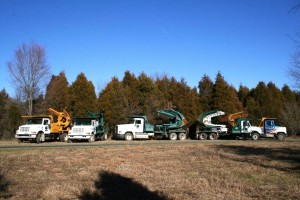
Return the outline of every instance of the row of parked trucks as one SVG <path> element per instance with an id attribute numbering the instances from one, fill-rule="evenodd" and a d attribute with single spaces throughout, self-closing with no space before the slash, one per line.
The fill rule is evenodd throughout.
<path id="1" fill-rule="evenodd" d="M 202 113 L 197 121 L 189 127 L 188 131 L 183 128 L 187 123 L 186 118 L 178 111 L 171 109 L 157 111 L 159 116 L 163 116 L 166 120 L 162 123 L 153 125 L 148 123 L 147 117 L 143 115 L 133 115 L 129 116 L 129 124 L 124 124 L 116 125 L 113 134 L 114 139 L 130 140 L 137 139 L 157 139 L 184 140 L 189 137 L 193 139 L 206 140 L 215 140 L 221 137 L 229 137 L 243 139 L 248 139 L 257 140 L 261 138 L 275 138 L 282 141 L 287 135 L 286 127 L 276 126 L 276 118 L 271 118 L 263 117 L 258 126 L 253 126 L 251 123 L 258 119 L 248 118 L 247 112 L 242 112 L 226 115 L 223 111 L 215 110 Z M 48 108 L 51 115 L 29 116 L 21 116 L 26 120 L 26 124 L 19 127 L 15 136 L 20 142 L 27 141 L 35 141 L 38 143 L 48 140 L 56 140 L 72 142 L 78 140 L 86 140 L 93 143 L 96 140 L 106 140 L 108 136 L 108 130 L 105 126 L 104 113 L 103 109 L 97 114 L 87 110 L 88 117 L 76 117 L 72 123 L 69 113 L 64 108 L 61 113 L 52 108 Z"/>

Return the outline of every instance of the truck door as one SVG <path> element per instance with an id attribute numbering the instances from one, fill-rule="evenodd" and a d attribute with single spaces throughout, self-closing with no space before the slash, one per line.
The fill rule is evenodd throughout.
<path id="1" fill-rule="evenodd" d="M 44 119 L 43 125 L 44 129 L 43 131 L 46 133 L 50 133 L 50 128 L 51 130 L 50 125 L 50 120 L 48 119 Z"/>
<path id="2" fill-rule="evenodd" d="M 264 125 L 265 134 L 268 136 L 268 135 L 270 136 L 274 134 L 275 133 L 274 130 L 276 129 L 275 125 L 275 121 L 273 120 L 265 120 Z"/>
<path id="3" fill-rule="evenodd" d="M 245 120 L 241 121 L 239 129 L 240 129 L 240 133 L 249 133 L 249 129 L 251 126 L 250 122 L 248 120 Z"/>
<path id="4" fill-rule="evenodd" d="M 134 132 L 137 133 L 142 133 L 143 131 L 143 127 L 142 120 L 141 119 L 137 119 L 136 121 L 135 119 L 135 127 L 134 125 L 135 129 Z"/>

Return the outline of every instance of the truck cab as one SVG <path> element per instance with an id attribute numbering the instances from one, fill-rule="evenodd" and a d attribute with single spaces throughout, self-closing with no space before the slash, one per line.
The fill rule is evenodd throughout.
<path id="1" fill-rule="evenodd" d="M 253 140 L 258 140 L 261 138 L 275 138 L 281 140 L 282 140 L 287 136 L 286 127 L 281 127 L 276 125 L 276 118 L 269 118 L 263 117 L 261 121 L 259 126 L 252 126 L 250 122 L 251 121 L 255 120 L 256 119 L 244 118 L 239 118 L 237 121 L 236 126 L 232 127 L 231 134 L 239 137 L 246 138 L 250 138 Z"/>
<path id="2" fill-rule="evenodd" d="M 276 123 L 277 119 L 275 118 L 271 118 L 263 117 L 260 123 L 259 127 L 260 127 L 262 131 L 261 132 L 260 137 L 271 138 L 275 138 L 279 140 L 283 140 L 284 138 L 288 136 L 287 133 L 286 127 L 282 127 L 277 125 Z"/>
<path id="3" fill-rule="evenodd" d="M 150 124 L 147 123 L 147 117 L 145 116 L 139 116 L 135 115 L 137 116 L 129 116 L 129 123 L 127 124 L 116 125 L 115 129 L 114 138 L 117 139 L 131 140 L 136 139 L 148 139 L 152 137 L 154 137 L 154 126 Z"/>
<path id="4" fill-rule="evenodd" d="M 68 141 L 71 142 L 75 140 L 87 140 L 90 142 L 91 142 L 95 141 L 96 127 L 98 124 L 98 123 L 95 118 L 89 118 L 77 117 L 79 118 L 75 118 L 73 127 L 71 129 L 69 132 L 68 137 Z"/>
<path id="5" fill-rule="evenodd" d="M 18 142 L 29 141 L 36 141 L 37 143 L 45 141 L 45 138 L 49 137 L 51 132 L 51 127 L 50 125 L 52 120 L 50 116 L 22 116 L 22 118 L 26 119 L 26 121 L 24 125 L 20 126 L 16 132 L 15 137 L 20 141 Z"/>
<path id="6" fill-rule="evenodd" d="M 236 121 L 236 125 L 231 128 L 231 132 L 232 136 L 240 137 L 245 138 L 251 137 L 254 135 L 255 139 L 261 132 L 261 128 L 256 126 L 252 126 L 250 122 L 257 119 L 247 118 L 240 118 Z"/>

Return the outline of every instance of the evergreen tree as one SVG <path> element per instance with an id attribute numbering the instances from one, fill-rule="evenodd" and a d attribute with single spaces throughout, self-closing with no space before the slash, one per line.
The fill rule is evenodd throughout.
<path id="1" fill-rule="evenodd" d="M 153 80 L 144 73 L 141 73 L 139 77 L 138 78 L 138 85 L 137 89 L 138 91 L 137 95 L 138 93 L 137 99 L 138 97 L 139 106 L 141 109 L 141 114 L 144 114 L 148 116 L 149 120 L 149 121 L 153 121 L 154 118 L 156 114 L 156 111 L 161 108 L 160 98 L 161 94 L 156 85 L 155 85 Z"/>
<path id="2" fill-rule="evenodd" d="M 134 114 L 141 113 L 141 109 L 139 105 L 138 92 L 138 86 L 139 82 L 135 75 L 130 73 L 129 71 L 126 71 L 124 77 L 122 81 L 122 86 L 124 89 L 124 94 L 125 96 L 124 101 L 125 99 L 127 106 L 126 104 L 127 111 L 126 109 L 126 114 L 130 115 Z"/>
<path id="3" fill-rule="evenodd" d="M 204 111 L 208 111 L 212 110 L 213 106 L 212 107 L 213 99 L 213 94 L 214 84 L 208 75 L 204 75 L 199 83 L 198 87 L 199 91 L 199 98 L 200 104 L 203 110 Z"/>
<path id="4" fill-rule="evenodd" d="M 250 95 L 255 101 L 255 109 L 252 109 L 253 111 L 255 110 L 256 113 L 252 113 L 250 114 L 258 118 L 269 115 L 268 114 L 268 110 L 267 105 L 269 100 L 269 96 L 268 89 L 264 82 L 259 82 L 255 88 L 251 90 Z M 247 106 L 248 108 L 248 105 Z"/>
<path id="5" fill-rule="evenodd" d="M 264 116 L 267 117 L 279 117 L 280 113 L 284 106 L 284 97 L 281 92 L 276 86 L 275 84 L 271 82 L 267 84 L 266 86 L 264 82 L 259 82 L 257 86 L 250 92 L 250 96 L 254 98 L 256 102 L 256 113 L 252 113 L 255 117 L 259 117 L 259 118 Z"/>
<path id="6" fill-rule="evenodd" d="M 12 138 L 15 134 L 16 131 L 18 127 L 21 123 L 22 121 L 21 116 L 21 112 L 18 105 L 12 100 L 6 92 L 4 88 L 0 93 L 0 138 Z"/>
<path id="7" fill-rule="evenodd" d="M 239 99 L 242 103 L 245 108 L 246 106 L 246 104 L 248 97 L 250 93 L 250 91 L 248 87 L 241 85 L 240 85 L 238 93 L 238 97 Z"/>
<path id="8" fill-rule="evenodd" d="M 64 108 L 68 108 L 70 104 L 70 93 L 67 79 L 65 74 L 62 70 L 62 72 L 60 72 L 58 76 L 53 75 L 50 82 L 47 86 L 46 94 L 45 97 L 44 106 L 45 112 L 49 107 L 53 108 L 57 110 L 60 110 Z"/>
<path id="9" fill-rule="evenodd" d="M 228 84 L 224 79 L 220 72 L 216 75 L 216 80 L 214 85 L 213 96 L 213 109 L 221 110 L 228 114 L 231 113 L 239 112 L 239 111 L 243 110 L 243 108 L 242 104 L 239 100 L 237 94 L 237 92 L 234 87 L 228 85 Z"/>
<path id="10" fill-rule="evenodd" d="M 170 91 L 171 97 L 174 107 L 174 109 L 180 112 L 185 116 L 188 121 L 189 124 L 195 121 L 195 120 L 199 115 L 202 110 L 201 106 L 199 104 L 199 100 L 196 89 L 192 89 L 189 87 L 184 79 L 181 79 L 181 81 L 176 81 L 176 79 L 172 77 L 171 80 L 171 84 Z"/>
<path id="11" fill-rule="evenodd" d="M 104 89 L 104 90 L 100 92 L 98 100 L 99 109 L 100 108 L 105 110 L 105 118 L 106 124 L 109 128 L 111 131 L 109 132 L 113 132 L 114 130 L 115 125 L 126 122 L 127 120 L 127 113 L 125 112 L 127 108 L 127 104 L 126 95 L 121 82 L 115 77 L 112 78 L 112 79 L 107 85 Z"/>
<path id="12" fill-rule="evenodd" d="M 161 76 L 163 77 L 157 77 L 155 81 L 155 84 L 160 92 L 161 97 L 160 100 L 161 108 L 164 109 L 169 109 L 173 108 L 173 103 L 171 97 L 170 90 L 171 86 L 171 82 L 170 78 L 169 78 L 165 75 Z"/>
<path id="13" fill-rule="evenodd" d="M 73 117 L 78 116 L 87 116 L 86 111 L 89 110 L 93 112 L 94 112 L 98 111 L 97 104 L 97 99 L 94 86 L 92 82 L 87 80 L 87 79 L 83 73 L 80 73 L 70 87 L 70 95 L 71 99 L 70 104 L 70 108 L 71 114 Z"/>
<path id="14" fill-rule="evenodd" d="M 265 108 L 267 110 L 267 114 L 265 115 L 272 117 L 277 117 L 277 119 L 280 115 L 280 111 L 281 112 L 284 106 L 284 98 L 280 90 L 281 89 L 278 89 L 274 83 L 270 82 L 267 86 L 269 94 L 269 100 L 268 102 L 264 102 Z"/>
<path id="15" fill-rule="evenodd" d="M 286 83 L 282 88 L 281 90 L 282 94 L 284 97 L 285 102 L 296 102 L 297 100 L 296 101 L 296 96 L 295 91 L 294 93 Z"/>

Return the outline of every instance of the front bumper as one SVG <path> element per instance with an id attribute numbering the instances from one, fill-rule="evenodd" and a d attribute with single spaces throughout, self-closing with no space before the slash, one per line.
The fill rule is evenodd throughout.
<path id="1" fill-rule="evenodd" d="M 16 133 L 15 138 L 20 139 L 35 139 L 37 135 L 38 134 L 17 134 Z"/>
<path id="2" fill-rule="evenodd" d="M 69 133 L 68 138 L 70 140 L 87 140 L 91 138 L 93 136 L 91 135 L 70 135 Z"/>

